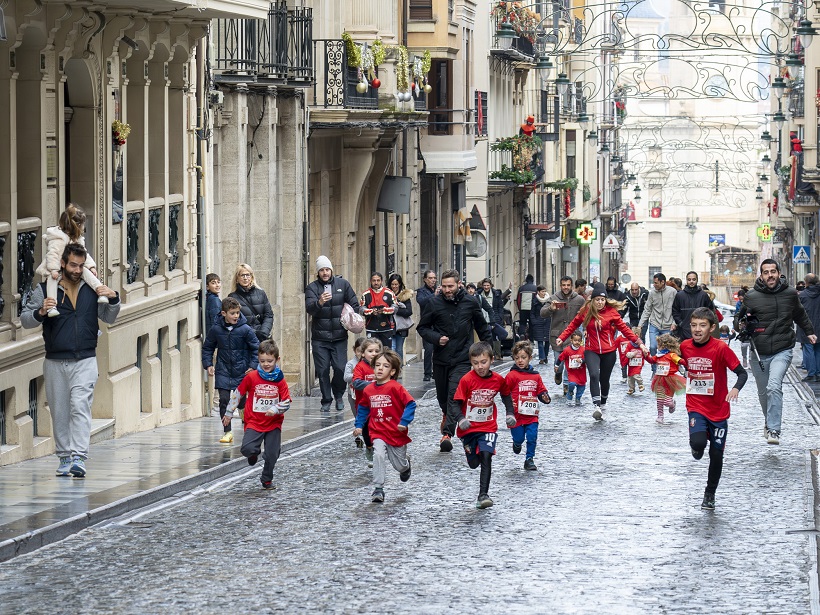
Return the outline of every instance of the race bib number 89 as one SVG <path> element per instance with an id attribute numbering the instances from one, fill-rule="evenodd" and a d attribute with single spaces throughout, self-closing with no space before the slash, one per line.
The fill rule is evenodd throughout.
<path id="1" fill-rule="evenodd" d="M 484 422 L 492 420 L 493 410 L 493 406 L 475 406 L 468 404 L 466 412 L 466 418 L 472 422 Z"/>

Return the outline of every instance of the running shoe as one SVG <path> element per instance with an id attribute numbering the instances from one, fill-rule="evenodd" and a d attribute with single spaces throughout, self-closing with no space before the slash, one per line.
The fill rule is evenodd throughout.
<path id="1" fill-rule="evenodd" d="M 529 471 L 533 471 L 537 470 L 537 468 L 534 462 L 533 458 L 527 458 L 524 463 L 524 469 Z"/>
<path id="2" fill-rule="evenodd" d="M 401 483 L 402 482 L 407 482 L 411 476 L 411 468 L 410 459 L 411 458 L 407 457 L 407 461 L 408 465 L 406 470 L 402 471 L 399 476 L 400 476 Z"/>
<path id="3" fill-rule="evenodd" d="M 86 461 L 81 457 L 75 455 L 72 459 L 71 466 L 69 471 L 71 475 L 75 478 L 84 478 L 86 474 L 86 469 L 84 461 Z"/>
<path id="4" fill-rule="evenodd" d="M 704 510 L 715 510 L 715 494 L 705 491 L 701 507 Z"/>
<path id="5" fill-rule="evenodd" d="M 384 502 L 385 495 L 383 488 L 375 488 L 372 494 L 372 502 L 376 503 L 380 503 Z"/>
<path id="6" fill-rule="evenodd" d="M 514 442 L 513 443 L 512 448 L 514 453 L 516 454 L 520 454 L 522 449 L 522 444 Z"/>
<path id="7" fill-rule="evenodd" d="M 493 506 L 493 501 L 488 494 L 480 494 L 477 499 L 476 504 L 476 508 L 480 509 L 484 509 Z"/>
<path id="8" fill-rule="evenodd" d="M 70 476 L 71 458 L 66 456 L 67 457 L 59 457 L 59 465 L 56 471 L 56 476 Z"/>
<path id="9" fill-rule="evenodd" d="M 223 436 L 219 441 L 221 443 L 232 443 L 233 441 L 233 436 L 232 432 L 225 432 Z"/>
<path id="10" fill-rule="evenodd" d="M 774 430 L 769 430 L 767 439 L 767 443 L 774 445 L 779 445 L 780 441 L 779 437 L 781 432 Z"/>

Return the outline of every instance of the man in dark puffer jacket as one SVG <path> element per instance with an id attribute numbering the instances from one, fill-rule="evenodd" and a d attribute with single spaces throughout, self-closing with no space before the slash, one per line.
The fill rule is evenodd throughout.
<path id="1" fill-rule="evenodd" d="M 311 346 L 315 367 L 321 390 L 321 409 L 328 412 L 335 397 L 336 409 L 340 411 L 344 409 L 344 397 L 346 386 L 344 379 L 344 370 L 347 359 L 347 348 L 348 332 L 340 323 L 344 303 L 349 305 L 357 312 L 360 304 L 351 286 L 342 276 L 334 276 L 331 261 L 324 255 L 318 257 L 316 262 L 317 278 L 306 287 L 305 292 L 306 311 L 312 317 L 311 328 Z M 331 366 L 333 370 L 332 381 L 330 375 Z"/>
<path id="2" fill-rule="evenodd" d="M 786 371 L 791 363 L 795 337 L 792 323 L 796 322 L 803 330 L 812 344 L 818 342 L 813 326 L 795 290 L 780 279 L 780 271 L 778 263 L 772 259 L 764 259 L 760 267 L 760 276 L 756 281 L 753 289 L 746 293 L 740 309 L 735 316 L 734 329 L 740 330 L 740 320 L 748 313 L 750 330 L 753 334 L 753 344 L 761 358 L 759 362 L 755 356 L 751 357 L 751 363 L 765 420 L 764 434 L 769 444 L 779 444 L 783 401 L 782 384 Z"/>
<path id="3" fill-rule="evenodd" d="M 715 312 L 715 306 L 707 293 L 698 286 L 698 274 L 692 270 L 686 273 L 686 285 L 682 290 L 678 291 L 673 302 L 672 314 L 676 327 L 675 333 L 681 341 L 692 338 L 690 320 L 692 312 L 699 307 L 705 307 Z"/>

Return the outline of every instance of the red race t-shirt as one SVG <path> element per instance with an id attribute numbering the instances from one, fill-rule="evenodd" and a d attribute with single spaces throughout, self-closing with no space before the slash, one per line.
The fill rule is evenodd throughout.
<path id="1" fill-rule="evenodd" d="M 645 361 L 643 352 L 637 347 L 633 346 L 631 342 L 629 342 L 629 346 L 624 355 L 626 362 L 621 364 L 627 365 L 627 370 L 628 376 L 635 376 L 640 375 Z"/>
<path id="2" fill-rule="evenodd" d="M 505 378 L 494 372 L 490 372 L 486 378 L 479 377 L 474 370 L 470 370 L 460 381 L 453 399 L 462 401 L 462 412 L 467 419 L 471 421 L 471 427 L 463 432 L 459 427 L 456 434 L 459 438 L 471 433 L 485 433 L 497 431 L 497 414 L 494 399 L 495 395 L 499 393 L 503 396 L 511 394 Z"/>
<path id="3" fill-rule="evenodd" d="M 618 349 L 620 365 L 622 367 L 628 364 L 628 360 L 626 353 L 632 348 L 632 344 L 629 340 L 624 337 L 618 338 Z"/>
<path id="4" fill-rule="evenodd" d="M 405 388 L 395 380 L 391 380 L 384 384 L 373 383 L 367 386 L 362 392 L 362 400 L 360 405 L 369 409 L 368 425 L 371 440 L 381 439 L 388 445 L 397 447 L 406 445 L 412 441 L 408 435 L 407 431 L 401 431 L 397 428 L 400 422 L 406 406 L 414 400 Z"/>
<path id="5" fill-rule="evenodd" d="M 245 376 L 237 388 L 238 394 L 247 396 L 244 415 L 245 429 L 249 428 L 259 432 L 267 432 L 280 429 L 283 422 L 284 414 L 278 414 L 271 416 L 265 415 L 266 411 L 276 409 L 276 405 L 279 401 L 290 400 L 290 395 L 288 386 L 284 378 L 276 383 L 262 378 L 256 370 Z"/>
<path id="6" fill-rule="evenodd" d="M 538 396 L 547 390 L 539 373 L 520 371 L 512 368 L 505 379 L 512 398 L 517 426 L 525 425 L 538 422 L 538 418 L 540 403 Z"/>
<path id="7" fill-rule="evenodd" d="M 370 382 L 374 382 L 375 378 L 372 366 L 367 361 L 363 359 L 356 364 L 353 373 L 352 381 L 363 380 Z M 357 409 L 361 402 L 363 395 L 363 390 L 355 390 L 355 406 Z"/>
<path id="8" fill-rule="evenodd" d="M 681 343 L 681 354 L 686 362 L 687 374 L 686 404 L 688 412 L 697 412 L 713 422 L 729 419 L 730 414 L 730 404 L 726 400 L 728 389 L 727 370 L 735 370 L 740 363 L 734 352 L 725 344 L 714 338 L 710 338 L 704 346 L 697 346 L 690 338 Z"/>
<path id="9" fill-rule="evenodd" d="M 568 345 L 559 356 L 559 361 L 563 363 L 566 368 L 568 380 L 573 383 L 580 385 L 587 385 L 587 373 L 584 360 L 585 348 L 582 344 L 577 350 Z"/>

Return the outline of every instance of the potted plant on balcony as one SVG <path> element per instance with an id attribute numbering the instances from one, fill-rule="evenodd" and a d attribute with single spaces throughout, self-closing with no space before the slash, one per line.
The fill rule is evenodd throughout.
<path id="1" fill-rule="evenodd" d="M 513 182 L 518 185 L 532 184 L 535 180 L 535 171 L 533 163 L 534 156 L 540 152 L 542 141 L 538 136 L 518 135 L 503 139 L 499 139 L 490 145 L 491 151 L 511 151 L 511 165 L 502 164 L 501 170 L 489 172 L 489 179 L 494 179 Z"/>
<path id="2" fill-rule="evenodd" d="M 523 6 L 521 2 L 499 1 L 493 5 L 490 13 L 497 23 L 508 23 L 514 28 L 517 35 L 528 40 L 531 44 L 535 42 L 535 31 L 540 20 L 540 15 Z"/>
<path id="3" fill-rule="evenodd" d="M 117 120 L 112 121 L 112 138 L 113 148 L 116 152 L 125 144 L 128 137 L 130 135 L 131 129 L 130 125 Z"/>

